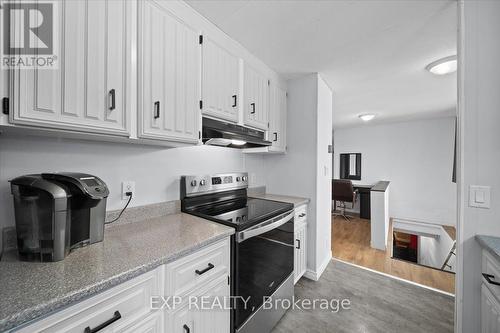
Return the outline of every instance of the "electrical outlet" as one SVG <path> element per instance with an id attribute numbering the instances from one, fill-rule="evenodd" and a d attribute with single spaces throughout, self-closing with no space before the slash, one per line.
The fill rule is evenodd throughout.
<path id="1" fill-rule="evenodd" d="M 135 196 L 135 182 L 133 181 L 123 181 L 122 184 L 122 200 L 128 200 L 128 196 L 125 194 L 128 192 L 132 192 L 133 196 Z"/>

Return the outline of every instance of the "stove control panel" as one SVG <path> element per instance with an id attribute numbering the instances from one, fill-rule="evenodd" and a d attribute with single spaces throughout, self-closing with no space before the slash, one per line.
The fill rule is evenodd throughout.
<path id="1" fill-rule="evenodd" d="M 193 196 L 211 193 L 216 193 L 231 190 L 244 188 L 248 188 L 248 173 L 229 173 L 225 174 L 202 175 L 196 176 L 181 176 L 181 196 Z"/>

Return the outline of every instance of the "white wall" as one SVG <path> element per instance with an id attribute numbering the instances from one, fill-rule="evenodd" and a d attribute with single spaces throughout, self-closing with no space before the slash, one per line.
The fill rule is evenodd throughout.
<path id="1" fill-rule="evenodd" d="M 316 241 L 316 255 L 321 269 L 325 264 L 325 260 L 329 260 L 332 256 L 331 251 L 331 176 L 332 154 L 328 152 L 328 146 L 332 144 L 332 132 L 333 100 L 332 91 L 321 77 L 322 76 L 318 76 L 317 91 L 317 122 L 316 126 L 317 130 L 316 157 L 317 155 L 316 174 L 316 199 L 317 203 L 316 212 L 316 230 L 317 234 Z"/>
<path id="2" fill-rule="evenodd" d="M 331 256 L 330 243 L 330 229 L 331 225 L 330 208 L 330 194 L 331 156 L 328 152 L 328 146 L 331 142 L 332 95 L 330 90 L 316 73 L 297 79 L 288 82 L 287 119 L 287 154 L 265 157 L 267 189 L 269 193 L 300 196 L 310 198 L 308 217 L 308 249 L 307 262 L 308 270 L 314 274 L 318 273 L 324 263 L 328 261 Z"/>
<path id="3" fill-rule="evenodd" d="M 29 137 L 0 137 L 0 227 L 14 225 L 13 204 L 8 180 L 23 174 L 58 171 L 78 171 L 97 175 L 105 181 L 111 191 L 108 201 L 108 210 L 121 209 L 125 202 L 121 198 L 121 181 L 126 180 L 136 181 L 136 192 L 130 207 L 179 199 L 179 179 L 182 174 L 213 173 L 239 171 L 249 171 L 253 175 L 251 186 L 262 185 L 264 181 L 260 160 L 263 157 L 248 156 L 236 149 L 223 148 L 208 146 L 197 146 L 171 149 L 127 144 L 103 143 L 89 141 L 61 140 L 53 138 Z"/>
<path id="4" fill-rule="evenodd" d="M 373 184 L 381 180 L 387 180 L 391 182 L 391 192 L 389 202 L 389 211 L 390 217 L 407 219 L 446 225 L 456 225 L 456 184 L 452 183 L 455 124 L 455 118 L 442 118 L 375 125 L 370 125 L 353 128 L 343 128 L 335 129 L 334 136 L 334 177 L 339 178 L 339 153 L 362 153 L 362 179 L 353 183 Z"/>
<path id="5" fill-rule="evenodd" d="M 459 332 L 480 332 L 480 315 L 481 249 L 473 237 L 477 234 L 490 235 L 500 237 L 500 175 L 499 171 L 500 159 L 500 68 L 497 63 L 500 58 L 500 1 L 467 0 L 459 3 L 464 6 L 461 12 L 462 28 L 460 42 L 459 90 L 462 94 L 459 99 L 461 142 L 463 148 L 462 165 L 460 165 L 460 205 L 463 215 L 458 232 L 459 238 L 459 257 L 457 280 L 457 292 Z M 468 208 L 468 189 L 470 185 L 491 185 L 491 209 Z"/>

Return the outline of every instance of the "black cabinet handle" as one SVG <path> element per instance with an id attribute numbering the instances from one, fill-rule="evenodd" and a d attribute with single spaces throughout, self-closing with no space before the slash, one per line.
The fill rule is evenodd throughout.
<path id="1" fill-rule="evenodd" d="M 186 333 L 190 333 L 190 329 L 188 325 L 184 324 L 183 327 L 183 328 Z"/>
<path id="2" fill-rule="evenodd" d="M 115 311 L 114 316 L 110 319 L 92 329 L 89 326 L 84 329 L 84 333 L 95 333 L 105 328 L 115 322 L 121 318 L 121 315 L 119 311 Z"/>
<path id="3" fill-rule="evenodd" d="M 300 239 L 296 239 L 297 243 L 298 243 L 296 247 L 296 249 L 300 249 L 301 248 L 301 244 Z"/>
<path id="4" fill-rule="evenodd" d="M 154 104 L 154 119 L 158 119 L 160 116 L 160 102 L 158 101 L 157 100 Z"/>
<path id="5" fill-rule="evenodd" d="M 307 216 L 305 215 L 307 214 L 303 213 L 298 216 L 301 217 Z"/>
<path id="6" fill-rule="evenodd" d="M 254 114 L 255 114 L 255 103 L 252 103 L 250 104 L 252 108 L 252 111 L 249 113 Z"/>
<path id="7" fill-rule="evenodd" d="M 111 106 L 110 104 L 109 110 L 114 110 L 116 108 L 115 101 L 115 89 L 111 89 L 109 92 L 110 97 L 111 101 Z"/>
<path id="8" fill-rule="evenodd" d="M 232 97 L 233 99 L 233 103 L 232 107 L 236 107 L 237 105 L 237 95 L 233 95 Z"/>
<path id="9" fill-rule="evenodd" d="M 215 266 L 213 264 L 209 263 L 207 268 L 204 269 L 200 271 L 201 270 L 195 270 L 196 274 L 201 275 L 214 268 Z"/>
<path id="10" fill-rule="evenodd" d="M 278 139 L 278 133 L 276 132 L 272 133 L 274 134 L 274 140 L 272 140 L 276 142 Z"/>
<path id="11" fill-rule="evenodd" d="M 490 274 L 482 273 L 483 277 L 486 279 L 489 284 L 500 286 L 500 283 L 492 280 L 495 279 L 495 276 Z"/>

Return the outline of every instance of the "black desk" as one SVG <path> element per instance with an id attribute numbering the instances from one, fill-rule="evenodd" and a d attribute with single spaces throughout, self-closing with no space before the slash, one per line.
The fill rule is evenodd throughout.
<path id="1" fill-rule="evenodd" d="M 358 190 L 359 195 L 360 207 L 360 218 L 366 219 L 370 219 L 371 217 L 370 193 L 372 189 L 373 185 L 369 185 L 353 184 L 353 186 L 354 190 Z"/>

